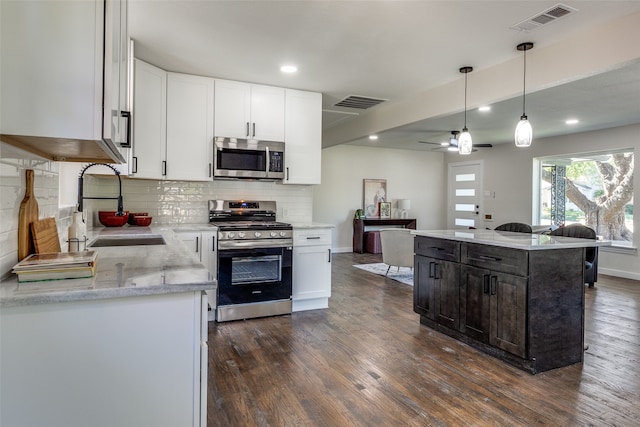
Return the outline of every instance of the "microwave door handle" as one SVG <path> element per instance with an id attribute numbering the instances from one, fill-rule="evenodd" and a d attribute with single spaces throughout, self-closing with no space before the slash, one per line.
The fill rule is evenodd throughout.
<path id="1" fill-rule="evenodd" d="M 265 173 L 268 178 L 269 175 L 270 157 L 269 147 L 266 147 L 266 158 Z"/>

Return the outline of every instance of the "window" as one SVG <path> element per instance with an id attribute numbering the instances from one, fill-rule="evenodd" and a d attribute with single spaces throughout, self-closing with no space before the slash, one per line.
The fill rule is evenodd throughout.
<path id="1" fill-rule="evenodd" d="M 581 223 L 596 230 L 596 234 L 604 239 L 613 241 L 615 246 L 630 246 L 633 239 L 633 150 L 578 154 L 540 158 L 536 159 L 539 166 L 539 190 L 536 216 L 539 224 L 562 225 Z"/>

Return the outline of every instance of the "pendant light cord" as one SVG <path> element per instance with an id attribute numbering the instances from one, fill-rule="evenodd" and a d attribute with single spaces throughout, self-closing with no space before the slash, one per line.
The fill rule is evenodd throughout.
<path id="1" fill-rule="evenodd" d="M 468 73 L 469 72 L 465 73 L 465 92 L 464 111 L 464 128 L 466 129 L 467 107 L 467 77 Z"/>
<path id="2" fill-rule="evenodd" d="M 523 52 L 523 69 L 524 67 L 523 76 L 523 116 L 526 116 L 525 107 L 526 87 L 526 49 L 524 49 Z"/>

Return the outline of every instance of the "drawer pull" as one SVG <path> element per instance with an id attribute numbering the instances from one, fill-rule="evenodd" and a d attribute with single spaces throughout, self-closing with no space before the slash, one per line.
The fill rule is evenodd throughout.
<path id="1" fill-rule="evenodd" d="M 501 258 L 487 256 L 481 255 L 480 254 L 479 259 L 483 260 L 494 261 L 501 261 Z"/>
<path id="2" fill-rule="evenodd" d="M 306 237 L 307 240 L 318 240 L 322 237 L 318 236 L 313 236 L 315 237 Z"/>

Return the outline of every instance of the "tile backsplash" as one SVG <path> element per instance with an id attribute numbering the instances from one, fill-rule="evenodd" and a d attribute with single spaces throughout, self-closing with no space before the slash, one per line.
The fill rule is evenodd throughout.
<path id="1" fill-rule="evenodd" d="M 302 185 L 285 185 L 273 182 L 253 181 L 218 180 L 211 182 L 164 181 L 122 178 L 123 203 L 124 209 L 131 212 L 148 212 L 153 218 L 153 224 L 159 225 L 188 224 L 202 224 L 208 222 L 208 200 L 219 199 L 276 200 L 278 209 L 277 220 L 288 222 L 307 222 L 312 221 L 313 187 Z M 114 176 L 91 175 L 84 178 L 85 197 L 115 197 L 118 193 L 118 179 Z M 88 226 L 99 225 L 97 218 L 97 210 L 116 210 L 116 200 L 96 200 L 88 199 L 84 202 Z"/>
<path id="2" fill-rule="evenodd" d="M 312 220 L 313 186 L 299 185 L 290 185 L 261 181 L 232 181 L 218 180 L 210 182 L 193 182 L 131 179 L 122 177 L 122 187 L 124 209 L 133 212 L 148 212 L 153 218 L 153 225 L 198 224 L 208 223 L 208 200 L 215 199 L 275 200 L 278 207 L 277 220 L 287 222 L 308 222 Z M 3 152 L 0 158 L 0 277 L 6 276 L 17 261 L 17 244 L 19 208 L 25 193 L 26 183 L 25 171 L 33 168 L 35 177 L 34 189 L 39 208 L 39 218 L 55 217 L 62 250 L 67 250 L 66 236 L 74 206 L 60 207 L 59 197 L 61 173 L 59 163 L 50 161 L 8 156 Z M 89 197 L 116 197 L 118 193 L 118 179 L 114 176 L 86 174 L 84 182 L 84 196 Z M 98 210 L 116 210 L 116 200 L 98 200 L 88 199 L 83 202 L 87 227 L 100 226 L 97 217 Z M 77 185 L 76 177 L 65 178 L 64 187 L 70 186 L 73 194 Z"/>
<path id="3" fill-rule="evenodd" d="M 58 163 L 49 161 L 6 157 L 2 156 L 0 160 L 0 277 L 5 276 L 18 261 L 17 256 L 18 228 L 20 205 L 25 195 L 26 185 L 26 170 L 30 169 L 34 170 L 34 192 L 38 206 L 39 218 L 55 217 L 58 228 L 58 233 L 61 238 L 61 247 L 66 248 L 61 230 L 66 230 L 70 222 L 70 216 L 71 208 L 60 210 L 58 202 L 59 178 Z"/>

